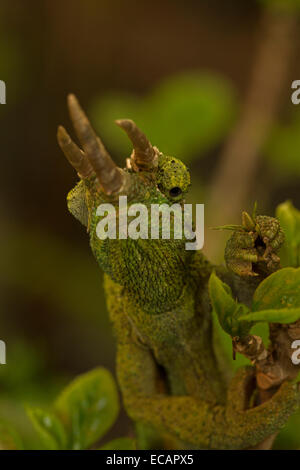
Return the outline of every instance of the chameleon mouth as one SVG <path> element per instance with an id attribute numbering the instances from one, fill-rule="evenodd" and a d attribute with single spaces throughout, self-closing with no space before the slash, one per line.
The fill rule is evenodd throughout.
<path id="1" fill-rule="evenodd" d="M 260 236 L 259 235 L 255 241 L 255 248 L 259 251 L 265 252 L 267 246 L 266 245 L 266 244 Z"/>
<path id="2" fill-rule="evenodd" d="M 255 247 L 257 251 L 258 261 L 252 263 L 252 268 L 253 272 L 259 275 L 263 275 L 267 274 L 273 265 L 275 271 L 277 263 L 280 263 L 280 258 L 276 254 L 271 246 L 259 235 L 255 241 Z"/>

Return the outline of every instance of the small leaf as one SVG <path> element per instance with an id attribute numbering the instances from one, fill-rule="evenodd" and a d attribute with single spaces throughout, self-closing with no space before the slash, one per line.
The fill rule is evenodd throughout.
<path id="1" fill-rule="evenodd" d="M 69 433 L 70 437 L 70 447 L 73 449 L 84 449 L 88 448 L 103 436 L 113 424 L 119 412 L 119 405 L 118 394 L 115 382 L 110 372 L 103 368 L 97 368 L 76 378 L 71 384 L 66 387 L 58 398 L 55 403 L 55 408 Z"/>
<path id="2" fill-rule="evenodd" d="M 58 417 L 51 412 L 39 408 L 31 407 L 27 407 L 27 413 L 36 431 L 39 436 L 42 443 L 47 450 L 61 450 L 66 448 L 67 439 L 65 431 L 61 422 Z"/>
<path id="3" fill-rule="evenodd" d="M 249 333 L 251 326 L 248 322 L 242 321 L 239 318 L 247 313 L 250 310 L 244 305 L 235 301 L 232 296 L 230 287 L 219 279 L 214 272 L 210 275 L 209 284 L 209 292 L 213 308 L 217 315 L 221 326 L 225 332 L 232 336 L 243 336 Z"/>
<path id="4" fill-rule="evenodd" d="M 283 268 L 270 275 L 260 283 L 254 294 L 253 299 L 252 312 L 241 317 L 241 320 L 257 322 L 280 323 L 284 324 L 297 322 L 300 318 L 300 268 Z"/>
<path id="5" fill-rule="evenodd" d="M 21 450 L 23 447 L 23 445 L 20 437 L 13 427 L 4 422 L 0 421 L 0 450 Z"/>
<path id="6" fill-rule="evenodd" d="M 256 225 L 254 219 L 245 211 L 243 211 L 242 214 L 242 224 L 244 228 L 248 231 L 254 231 L 256 227 Z"/>
<path id="7" fill-rule="evenodd" d="M 231 225 L 225 225 L 221 226 L 211 227 L 212 230 L 221 230 L 238 231 L 245 231 L 245 228 L 241 225 L 237 225 L 233 224 Z"/>
<path id="8" fill-rule="evenodd" d="M 136 450 L 135 440 L 130 438 L 118 438 L 110 441 L 100 448 L 97 450 Z"/>
<path id="9" fill-rule="evenodd" d="M 300 319 L 300 308 L 286 308 L 284 309 L 275 309 L 263 310 L 255 312 L 250 313 L 243 316 L 239 319 L 251 322 L 259 322 L 278 323 L 285 324 L 290 323 L 294 323 Z"/>
<path id="10" fill-rule="evenodd" d="M 291 308 L 295 309 L 300 307 L 300 268 L 297 269 L 293 268 L 284 268 L 272 274 L 262 281 L 256 290 L 253 297 L 253 306 L 252 311 L 257 311 L 271 309 L 287 309 Z"/>
<path id="11" fill-rule="evenodd" d="M 257 201 L 255 201 L 253 207 L 252 215 L 252 219 L 255 220 L 257 215 L 257 208 L 258 204 Z"/>

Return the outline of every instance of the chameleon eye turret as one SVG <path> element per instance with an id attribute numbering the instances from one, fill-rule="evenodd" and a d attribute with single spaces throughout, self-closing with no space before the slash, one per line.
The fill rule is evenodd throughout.
<path id="1" fill-rule="evenodd" d="M 157 178 L 158 186 L 159 190 L 164 194 L 170 199 L 175 202 L 181 200 L 187 192 L 189 188 L 190 184 L 190 175 L 189 171 L 185 165 L 179 160 L 175 158 L 167 156 L 160 155 L 158 165 L 158 174 Z"/>
<path id="2" fill-rule="evenodd" d="M 171 197 L 175 197 L 176 198 L 182 194 L 182 189 L 178 186 L 174 186 L 176 187 L 171 188 L 169 192 L 169 193 Z"/>

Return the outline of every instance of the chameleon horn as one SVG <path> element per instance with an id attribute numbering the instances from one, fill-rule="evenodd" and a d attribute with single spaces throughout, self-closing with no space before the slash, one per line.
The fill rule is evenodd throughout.
<path id="1" fill-rule="evenodd" d="M 77 135 L 86 155 L 96 175 L 103 192 L 108 195 L 118 193 L 122 188 L 124 186 L 126 177 L 124 172 L 116 166 L 100 139 L 94 131 L 87 117 L 81 107 L 76 97 L 72 93 L 68 97 L 68 104 L 70 116 Z"/>
<path id="2" fill-rule="evenodd" d="M 63 126 L 59 126 L 57 133 L 57 138 L 59 145 L 69 162 L 77 172 L 81 178 L 86 178 L 90 176 L 94 173 L 93 168 L 89 162 L 83 151 L 74 143 L 69 135 Z"/>
<path id="3" fill-rule="evenodd" d="M 152 170 L 156 165 L 157 154 L 155 150 L 144 134 L 137 126 L 132 120 L 126 119 L 121 120 L 117 120 L 116 124 L 124 130 L 127 134 L 133 144 L 134 150 L 132 158 L 135 166 L 138 170 Z"/>

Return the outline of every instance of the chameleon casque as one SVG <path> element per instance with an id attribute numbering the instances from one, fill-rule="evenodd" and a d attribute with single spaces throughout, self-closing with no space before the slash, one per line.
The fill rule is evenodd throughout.
<path id="1" fill-rule="evenodd" d="M 65 155 L 80 177 L 80 181 L 67 197 L 69 211 L 86 226 L 90 237 L 90 245 L 97 262 L 105 274 L 105 287 L 107 303 L 117 340 L 117 375 L 128 415 L 135 421 L 175 440 L 177 448 L 242 449 L 254 446 L 281 428 L 299 405 L 299 392 L 294 384 L 286 381 L 269 400 L 256 406 L 250 405 L 250 398 L 256 386 L 252 367 L 241 368 L 227 385 L 217 359 L 212 338 L 212 317 L 207 285 L 210 274 L 214 268 L 220 278 L 230 286 L 235 296 L 246 304 L 250 302 L 255 288 L 263 278 L 278 268 L 279 259 L 276 253 L 284 239 L 279 223 L 276 219 L 264 216 L 256 216 L 256 232 L 233 232 L 225 251 L 227 268 L 212 266 L 200 251 L 186 251 L 185 240 L 146 239 L 100 240 L 95 232 L 99 218 L 95 212 L 100 203 L 111 202 L 117 209 L 119 195 L 127 195 L 128 205 L 138 202 L 149 206 L 153 203 L 172 205 L 175 201 L 182 204 L 190 184 L 190 173 L 179 159 L 163 155 L 130 120 L 120 120 L 116 122 L 129 135 L 134 149 L 125 169 L 118 168 L 95 133 L 74 95 L 69 95 L 68 104 L 70 115 L 82 149 L 75 144 L 61 125 L 58 130 L 58 141 Z"/>

